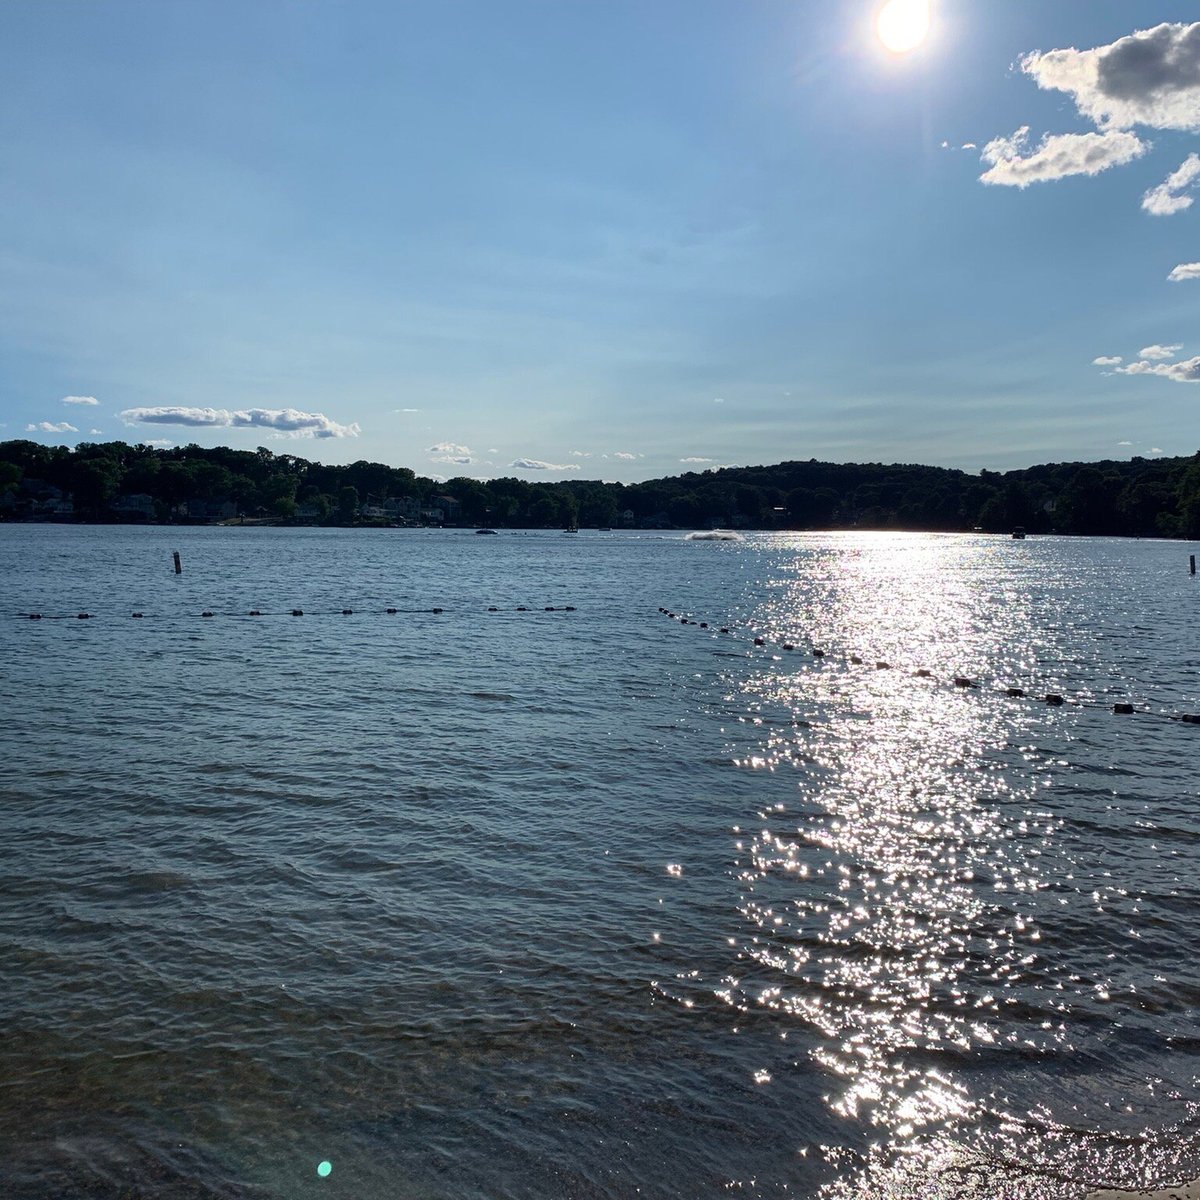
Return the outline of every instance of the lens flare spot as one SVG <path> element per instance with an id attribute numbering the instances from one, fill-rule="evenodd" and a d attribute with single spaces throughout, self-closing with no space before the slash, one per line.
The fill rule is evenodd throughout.
<path id="1" fill-rule="evenodd" d="M 330 1176 L 332 1169 L 332 1164 L 327 1160 L 322 1160 L 316 1168 L 318 1176 L 323 1178 Z"/>

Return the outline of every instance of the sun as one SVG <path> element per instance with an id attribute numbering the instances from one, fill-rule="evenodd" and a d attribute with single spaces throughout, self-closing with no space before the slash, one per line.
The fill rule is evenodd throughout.
<path id="1" fill-rule="evenodd" d="M 876 19 L 876 30 L 881 41 L 888 51 L 897 54 L 907 53 L 917 47 L 926 39 L 930 23 L 930 0 L 887 0 L 880 10 Z"/>

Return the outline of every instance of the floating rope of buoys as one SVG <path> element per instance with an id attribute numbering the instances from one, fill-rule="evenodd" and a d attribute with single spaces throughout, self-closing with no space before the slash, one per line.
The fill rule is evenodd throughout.
<path id="1" fill-rule="evenodd" d="M 343 608 L 324 610 L 306 610 L 298 607 L 271 613 L 256 608 L 241 612 L 223 612 L 207 609 L 201 610 L 198 615 L 200 619 L 209 619 L 244 616 L 255 617 L 282 615 L 294 617 L 332 615 L 350 616 L 355 615 L 372 615 L 423 614 L 442 615 L 447 611 L 441 607 L 401 609 L 393 605 L 381 610 Z M 21 612 L 12 615 L 19 619 L 37 621 L 50 621 L 71 619 L 84 620 L 97 620 L 97 614 L 87 611 L 61 613 Z M 549 613 L 573 613 L 579 611 L 575 605 L 546 605 L 540 610 Z M 129 612 L 129 619 L 145 619 L 153 615 L 140 610 Z M 192 614 L 166 613 L 157 614 L 159 618 L 180 619 L 189 615 L 196 616 Z M 521 613 L 536 611 L 525 605 L 520 605 L 511 610 Z M 497 613 L 504 611 L 498 605 L 487 606 L 487 613 Z"/>
<path id="2" fill-rule="evenodd" d="M 1182 723 L 1200 725 L 1200 713 L 1188 713 L 1176 714 L 1152 711 L 1149 707 L 1123 701 L 1114 702 L 1093 700 L 1085 696 L 1072 698 L 1058 692 L 1045 692 L 1036 697 L 1047 707 L 1067 706 L 1105 710 L 1117 715 L 1141 715 Z M 1030 694 L 1023 687 L 1009 685 L 998 688 L 981 689 L 980 681 L 967 676 L 952 676 L 950 685 L 959 690 L 984 690 L 993 694 L 1015 699 L 1029 698 Z M 740 634 L 727 626 L 719 626 L 718 633 L 735 637 L 749 636 L 755 648 L 767 648 L 769 639 L 759 634 Z M 658 612 L 684 625 L 690 625 L 708 629 L 709 623 L 678 615 L 673 611 L 660 605 Z M 790 653 L 797 652 L 797 643 L 783 640 L 770 648 Z M 843 659 L 851 665 L 862 666 L 866 662 L 860 653 L 843 654 Z M 911 677 L 930 680 L 936 683 L 933 672 L 927 668 L 916 668 Z M 827 658 L 827 650 L 811 646 L 808 651 L 815 660 Z M 885 660 L 875 660 L 875 670 L 890 670 L 891 664 Z"/>

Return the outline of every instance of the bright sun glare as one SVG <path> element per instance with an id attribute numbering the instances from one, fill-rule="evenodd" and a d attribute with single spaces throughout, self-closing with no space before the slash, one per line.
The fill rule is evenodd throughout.
<path id="1" fill-rule="evenodd" d="M 923 42 L 928 32 L 930 21 L 930 0 L 888 0 L 880 10 L 876 22 L 877 33 L 884 46 L 893 53 L 903 53 L 913 50 Z"/>

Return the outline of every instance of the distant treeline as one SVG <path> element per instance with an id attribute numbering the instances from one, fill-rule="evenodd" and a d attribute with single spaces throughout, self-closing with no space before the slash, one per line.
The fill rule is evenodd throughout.
<path id="1" fill-rule="evenodd" d="M 823 529 L 838 528 L 1006 532 L 1019 525 L 1032 532 L 1200 538 L 1200 457 L 1052 464 L 1007 472 L 967 472 L 912 464 L 834 464 L 811 461 L 712 470 L 632 484 L 573 479 L 546 483 L 504 478 L 483 481 L 462 477 L 439 482 L 417 476 L 412 470 L 363 461 L 335 467 L 260 448 L 255 451 L 190 446 L 168 449 L 114 442 L 82 444 L 73 449 L 19 440 L 0 442 L 0 519 L 195 521 L 239 516 L 309 524 L 343 525 L 436 522 L 481 526 L 540 527 L 601 526 Z"/>

